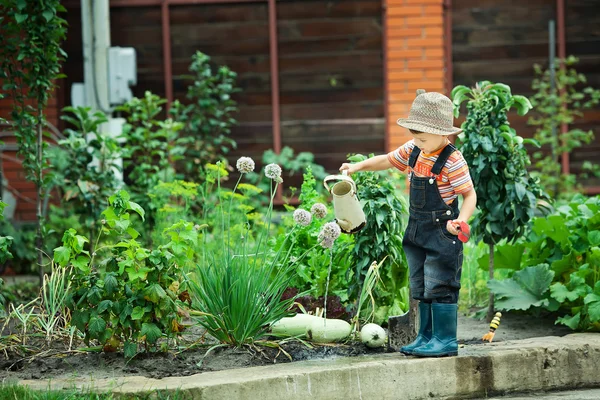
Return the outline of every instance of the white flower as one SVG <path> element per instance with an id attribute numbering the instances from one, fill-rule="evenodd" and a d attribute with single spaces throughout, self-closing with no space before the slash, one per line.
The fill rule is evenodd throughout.
<path id="1" fill-rule="evenodd" d="M 268 165 L 265 168 L 265 176 L 280 183 L 282 170 L 280 166 L 276 164 L 273 163 Z"/>
<path id="2" fill-rule="evenodd" d="M 323 226 L 318 236 L 318 241 L 321 246 L 325 248 L 332 248 L 334 241 L 340 236 L 341 232 L 339 225 L 335 222 L 329 222 Z"/>
<path id="3" fill-rule="evenodd" d="M 318 241 L 320 245 L 324 248 L 328 248 L 330 249 L 332 248 L 334 243 L 334 239 L 333 239 L 326 237 L 323 236 L 321 232 L 318 237 Z"/>
<path id="4" fill-rule="evenodd" d="M 340 235 L 341 234 L 341 230 L 339 226 L 336 222 L 329 222 L 323 226 L 321 232 L 326 238 L 330 238 L 333 240 L 337 239 Z"/>
<path id="5" fill-rule="evenodd" d="M 327 214 L 327 208 L 324 204 L 320 203 L 315 203 L 311 208 L 311 212 L 315 217 L 319 219 L 324 218 Z"/>
<path id="6" fill-rule="evenodd" d="M 309 225 L 312 221 L 312 215 L 307 211 L 302 209 L 298 209 L 293 212 L 293 217 L 296 223 L 302 226 L 305 226 Z"/>
<path id="7" fill-rule="evenodd" d="M 255 167 L 255 163 L 252 158 L 248 157 L 240 157 L 237 161 L 236 165 L 237 169 L 240 173 L 248 173 L 254 171 Z"/>

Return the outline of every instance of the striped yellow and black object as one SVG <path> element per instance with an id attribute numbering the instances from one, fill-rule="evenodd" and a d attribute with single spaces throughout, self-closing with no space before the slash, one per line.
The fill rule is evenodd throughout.
<path id="1" fill-rule="evenodd" d="M 482 338 L 482 340 L 486 340 L 491 343 L 495 335 L 495 331 L 497 330 L 500 325 L 500 323 L 502 315 L 500 312 L 497 312 L 490 323 L 490 327 L 489 332 L 485 334 Z"/>

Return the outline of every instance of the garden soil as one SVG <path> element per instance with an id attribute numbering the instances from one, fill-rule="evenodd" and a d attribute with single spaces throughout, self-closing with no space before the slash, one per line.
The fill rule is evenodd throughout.
<path id="1" fill-rule="evenodd" d="M 173 352 L 141 354 L 132 360 L 125 360 L 121 353 L 66 352 L 59 348 L 52 348 L 34 357 L 27 358 L 3 354 L 0 359 L 0 382 L 28 379 L 69 378 L 85 377 L 104 378 L 135 375 L 156 378 L 175 376 L 185 376 L 204 372 L 291 362 L 289 356 L 294 361 L 351 357 L 384 352 L 384 349 L 370 349 L 361 344 L 343 345 L 315 345 L 312 349 L 299 342 L 289 342 L 278 348 L 255 346 L 237 349 L 224 347 L 214 348 L 206 354 L 211 345 L 207 343 L 204 347 L 184 351 L 178 354 Z M 568 328 L 554 325 L 554 318 L 538 318 L 526 315 L 509 313 L 503 316 L 501 325 L 496 334 L 495 341 L 506 341 L 547 336 L 562 336 L 571 332 Z M 458 335 L 460 344 L 466 345 L 486 345 L 481 340 L 481 336 L 489 330 L 487 322 L 460 315 Z"/>

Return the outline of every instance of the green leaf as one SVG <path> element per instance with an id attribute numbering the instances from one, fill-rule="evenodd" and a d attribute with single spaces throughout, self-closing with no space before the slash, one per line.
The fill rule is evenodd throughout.
<path id="1" fill-rule="evenodd" d="M 99 338 L 103 333 L 106 328 L 106 322 L 100 317 L 93 317 L 90 321 L 88 327 L 89 332 L 91 336 L 95 338 Z"/>
<path id="2" fill-rule="evenodd" d="M 494 247 L 494 269 L 506 269 L 517 270 L 520 268 L 526 245 L 522 243 L 518 243 L 513 245 L 499 245 Z M 478 264 L 481 269 L 485 270 L 489 270 L 489 252 L 487 252 L 478 259 Z"/>
<path id="3" fill-rule="evenodd" d="M 138 213 L 141 217 L 143 221 L 144 220 L 145 212 L 143 208 L 138 204 L 132 201 L 129 201 L 129 209 L 134 211 Z"/>
<path id="4" fill-rule="evenodd" d="M 145 299 L 154 303 L 157 304 L 159 303 L 160 299 L 166 297 L 166 293 L 162 287 L 157 283 L 155 283 L 147 287 L 144 291 L 144 297 Z"/>
<path id="5" fill-rule="evenodd" d="M 53 18 L 54 16 L 54 12 L 51 10 L 47 10 L 42 13 L 43 16 L 46 20 L 46 22 L 50 22 Z"/>
<path id="6" fill-rule="evenodd" d="M 27 14 L 23 14 L 15 13 L 15 19 L 18 24 L 20 24 L 26 20 L 27 20 L 29 16 Z"/>
<path id="7" fill-rule="evenodd" d="M 126 341 L 124 344 L 124 354 L 125 358 L 130 359 L 134 357 L 137 353 L 137 344 L 136 342 Z"/>
<path id="8" fill-rule="evenodd" d="M 600 230 L 596 230 L 588 232 L 588 240 L 591 246 L 596 246 L 600 245 Z"/>
<path id="9" fill-rule="evenodd" d="M 97 309 L 99 314 L 100 314 L 112 307 L 112 301 L 110 300 L 104 300 L 100 302 Z"/>
<path id="10" fill-rule="evenodd" d="M 59 265 L 63 267 L 67 266 L 70 258 L 70 249 L 64 246 L 61 246 L 54 249 L 54 261 L 58 263 Z"/>
<path id="11" fill-rule="evenodd" d="M 551 294 L 553 298 L 562 303 L 567 299 L 570 301 L 574 301 L 579 298 L 579 294 L 575 291 L 569 291 L 567 287 L 561 283 L 557 282 L 550 287 Z"/>
<path id="12" fill-rule="evenodd" d="M 152 269 L 151 268 L 143 267 L 135 268 L 137 267 L 131 267 L 126 269 L 127 272 L 130 280 L 133 281 L 140 279 L 138 280 L 145 280 L 147 276 L 148 273 L 152 271 Z"/>
<path id="13" fill-rule="evenodd" d="M 90 272 L 89 261 L 90 263 L 90 258 L 86 256 L 78 256 L 77 259 L 72 261 L 72 265 L 74 266 L 84 273 L 88 273 Z"/>
<path id="14" fill-rule="evenodd" d="M 134 320 L 141 320 L 143 317 L 145 313 L 144 308 L 139 306 L 136 306 L 131 314 L 131 319 Z"/>
<path id="15" fill-rule="evenodd" d="M 581 317 L 581 313 L 577 313 L 574 317 L 569 315 L 564 317 L 559 317 L 556 321 L 557 324 L 562 324 L 567 326 L 573 330 L 576 330 L 579 325 Z"/>
<path id="16" fill-rule="evenodd" d="M 513 98 L 517 109 L 517 113 L 521 116 L 522 116 L 528 113 L 533 107 L 529 99 L 524 96 L 518 95 L 514 95 Z"/>
<path id="17" fill-rule="evenodd" d="M 595 293 L 590 293 L 584 298 L 584 302 L 587 306 L 587 311 L 591 322 L 594 323 L 600 321 L 600 295 Z"/>
<path id="18" fill-rule="evenodd" d="M 146 337 L 146 341 L 152 344 L 156 342 L 162 335 L 161 330 L 153 323 L 144 323 L 143 325 L 142 323 L 141 335 Z"/>
<path id="19" fill-rule="evenodd" d="M 104 288 L 107 294 L 109 295 L 113 293 L 117 290 L 118 286 L 118 282 L 115 276 L 111 274 L 107 274 L 105 278 L 104 279 Z"/>
<path id="20" fill-rule="evenodd" d="M 85 328 L 87 324 L 89 321 L 90 315 L 89 311 L 74 310 L 72 317 L 71 322 L 71 323 L 77 327 L 81 332 L 85 332 Z"/>
<path id="21" fill-rule="evenodd" d="M 494 280 L 488 281 L 488 287 L 498 298 L 496 305 L 499 309 L 512 310 L 526 310 L 533 306 L 536 307 L 547 305 L 549 301 L 545 298 L 544 294 L 549 288 L 554 276 L 554 271 L 551 271 L 549 265 L 545 264 L 540 265 L 523 269 L 514 273 L 512 278 L 507 279 L 500 281 Z"/>

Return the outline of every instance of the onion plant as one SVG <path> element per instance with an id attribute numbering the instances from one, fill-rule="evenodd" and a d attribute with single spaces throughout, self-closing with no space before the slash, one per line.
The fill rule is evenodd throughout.
<path id="1" fill-rule="evenodd" d="M 274 248 L 270 235 L 274 196 L 281 181 L 281 168 L 273 163 L 265 166 L 265 174 L 271 181 L 270 199 L 262 230 L 255 236 L 244 210 L 235 204 L 237 187 L 245 174 L 254 170 L 254 162 L 249 158 L 243 157 L 238 160 L 237 167 L 241 175 L 232 193 L 225 197 L 218 193 L 219 205 L 213 208 L 218 214 L 211 224 L 212 232 L 204 234 L 205 244 L 201 250 L 200 262 L 195 270 L 188 274 L 187 284 L 192 298 L 192 313 L 207 332 L 221 343 L 239 347 L 245 344 L 250 344 L 266 335 L 271 325 L 289 314 L 296 296 L 283 301 L 281 297 L 293 276 L 298 260 L 290 261 L 290 256 L 293 246 L 282 245 Z M 231 227 L 231 217 L 232 209 L 239 209 L 246 219 L 241 235 L 238 230 Z M 309 212 L 295 214 L 297 224 L 302 225 L 310 223 L 312 218 Z M 227 197 L 229 201 L 227 213 L 223 208 L 223 200 Z M 220 191 L 220 177 L 216 176 L 217 190 Z M 287 237 L 294 238 L 290 231 Z M 255 222 L 254 227 L 261 225 Z"/>
<path id="2" fill-rule="evenodd" d="M 59 266 L 52 266 L 52 274 L 44 276 L 41 292 L 41 311 L 38 317 L 38 323 L 46 334 L 46 342 L 50 342 L 55 329 L 57 325 L 61 320 L 65 320 L 66 301 L 70 291 L 71 286 L 71 282 L 67 277 L 71 276 L 71 269 L 68 270 Z"/>

